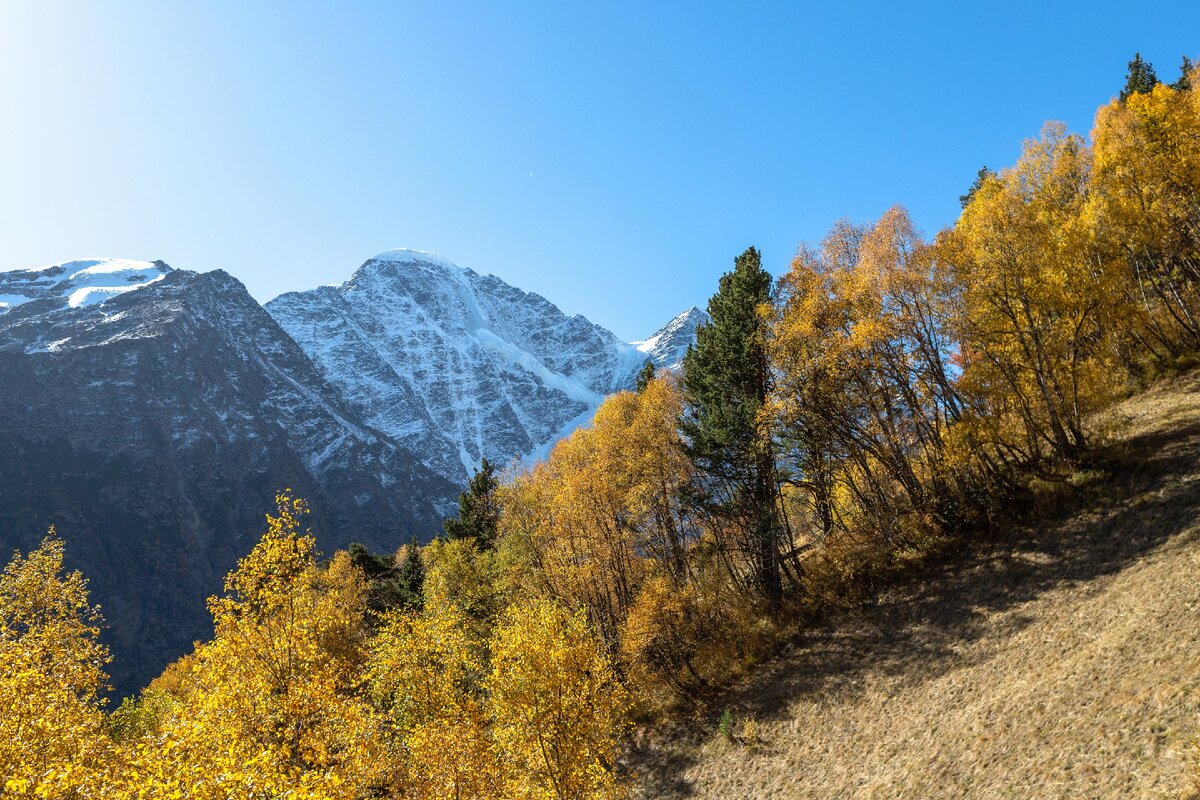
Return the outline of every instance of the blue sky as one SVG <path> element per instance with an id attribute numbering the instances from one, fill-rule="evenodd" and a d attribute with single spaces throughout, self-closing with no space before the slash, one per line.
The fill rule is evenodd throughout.
<path id="1" fill-rule="evenodd" d="M 225 2 L 69 3 L 0 1 L 0 269 L 35 266 L 82 256 L 160 258 L 180 268 L 230 270 L 263 302 L 281 292 L 342 281 L 367 257 L 394 246 L 426 249 L 544 295 L 570 313 L 582 313 L 627 338 L 640 338 L 689 304 L 702 305 L 737 253 L 754 243 L 773 272 L 782 272 L 799 242 L 816 240 L 839 216 L 864 221 L 901 202 L 928 234 L 954 220 L 961 195 L 980 165 L 1006 166 L 1047 118 L 1086 132 L 1096 107 L 1119 91 L 1128 59 L 1138 49 L 1171 81 L 1182 53 L 1200 53 L 1200 3 L 771 3 L 243 3 Z"/>

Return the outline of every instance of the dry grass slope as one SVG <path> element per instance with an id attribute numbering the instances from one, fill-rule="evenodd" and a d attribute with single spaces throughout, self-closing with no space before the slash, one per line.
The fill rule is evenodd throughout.
<path id="1" fill-rule="evenodd" d="M 1111 470 L 1081 506 L 1053 521 L 981 544 L 885 596 L 877 605 L 810 632 L 748 682 L 725 697 L 704 720 L 650 733 L 631 757 L 643 798 L 1177 798 L 1185 788 L 1200 720 L 1200 373 L 1165 382 L 1112 411 Z M 747 718 L 757 722 L 758 744 L 728 743 L 716 734 L 716 715 L 726 706 L 733 710 L 735 733 Z"/>

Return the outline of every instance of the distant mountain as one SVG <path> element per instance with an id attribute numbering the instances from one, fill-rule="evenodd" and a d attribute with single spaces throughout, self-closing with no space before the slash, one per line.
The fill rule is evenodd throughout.
<path id="1" fill-rule="evenodd" d="M 0 272 L 0 313 L 25 304 L 35 304 L 24 310 L 39 312 L 93 306 L 120 295 L 161 280 L 172 269 L 162 262 L 145 262 L 103 258 L 68 262 L 39 269 Z M 29 313 L 24 318 L 35 318 L 37 314 Z"/>
<path id="2" fill-rule="evenodd" d="M 440 529 L 470 471 L 484 457 L 500 462 L 541 457 L 558 438 L 587 422 L 606 394 L 632 387 L 645 361 L 675 369 L 705 314 L 690 308 L 643 342 L 627 343 L 581 316 L 567 316 L 544 298 L 422 252 L 387 252 L 367 261 L 344 285 L 285 295 L 262 307 L 228 273 L 175 270 L 164 263 L 95 259 L 0 273 L 0 443 L 0 563 L 15 549 L 32 549 L 53 523 L 64 537 L 70 566 L 83 569 L 108 622 L 114 684 L 122 695 L 136 690 L 210 631 L 204 599 L 220 591 L 223 577 L 256 541 L 276 491 L 289 486 L 312 503 L 312 527 L 325 553 L 358 540 L 379 551 L 392 551 L 414 533 L 427 538 Z"/>
<path id="3" fill-rule="evenodd" d="M 464 483 L 483 457 L 500 463 L 539 456 L 556 440 L 588 420 L 605 395 L 634 386 L 637 374 L 648 358 L 661 367 L 676 368 L 705 313 L 693 308 L 677 317 L 644 342 L 630 344 L 581 316 L 567 316 L 545 298 L 456 265 L 433 253 L 394 249 L 368 260 L 342 285 L 286 294 L 266 304 L 267 310 L 317 364 L 323 376 L 362 418 L 418 455 L 426 466 L 452 482 Z"/>
<path id="4" fill-rule="evenodd" d="M 697 326 L 711 322 L 707 313 L 693 306 L 686 311 L 678 315 L 644 341 L 631 343 L 659 369 L 677 371 L 681 368 L 684 355 L 695 340 Z"/>
<path id="5" fill-rule="evenodd" d="M 220 271 L 201 274 L 171 269 L 164 264 L 100 259 L 0 275 L 0 438 L 7 454 L 0 464 L 0 554 L 35 546 L 51 523 L 65 536 L 70 565 L 83 569 L 108 621 L 115 684 L 122 693 L 136 689 L 210 630 L 204 599 L 220 590 L 222 577 L 255 542 L 276 490 L 289 486 L 312 501 L 314 530 L 326 552 L 357 539 L 379 549 L 393 549 L 412 532 L 428 532 L 438 526 L 457 487 L 424 467 L 409 451 L 362 421 L 321 378 L 305 354 L 232 276 Z"/>

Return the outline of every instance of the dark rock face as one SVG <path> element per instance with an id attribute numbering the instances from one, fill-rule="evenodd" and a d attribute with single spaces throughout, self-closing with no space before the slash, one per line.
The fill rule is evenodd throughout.
<path id="1" fill-rule="evenodd" d="M 380 551 L 394 549 L 412 534 L 437 530 L 458 487 L 428 470 L 408 450 L 364 423 L 322 380 L 307 357 L 233 277 L 219 271 L 203 274 L 166 270 L 156 282 L 96 303 L 70 307 L 62 293 L 46 292 L 0 311 L 0 434 L 7 449 L 0 465 L 0 554 L 35 546 L 52 523 L 66 542 L 69 565 L 83 570 L 109 624 L 106 635 L 115 655 L 111 671 L 118 693 L 133 692 L 211 631 L 204 599 L 220 590 L 223 576 L 256 542 L 276 491 L 289 486 L 312 503 L 312 527 L 326 553 L 357 539 Z M 21 288 L 0 282 L 0 295 Z"/>

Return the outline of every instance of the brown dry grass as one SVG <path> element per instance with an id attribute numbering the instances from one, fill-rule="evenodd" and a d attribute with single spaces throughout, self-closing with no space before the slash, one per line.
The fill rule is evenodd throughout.
<path id="1" fill-rule="evenodd" d="M 1186 786 L 1200 720 L 1200 373 L 1165 382 L 1111 412 L 1108 476 L 1081 493 L 1074 510 L 1052 521 L 964 547 L 964 552 L 891 591 L 876 604 L 806 634 L 747 682 L 711 706 L 708 715 L 645 732 L 628 760 L 642 797 L 713 798 L 1177 798 Z M 724 707 L 732 708 L 735 732 L 754 719 L 757 743 L 729 743 L 716 734 L 717 720 Z"/>

